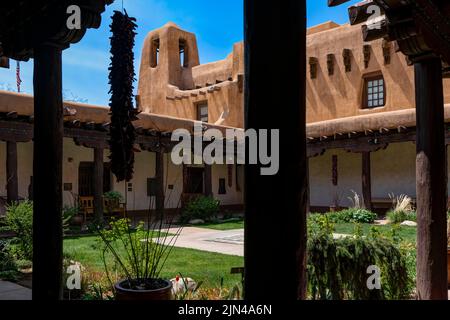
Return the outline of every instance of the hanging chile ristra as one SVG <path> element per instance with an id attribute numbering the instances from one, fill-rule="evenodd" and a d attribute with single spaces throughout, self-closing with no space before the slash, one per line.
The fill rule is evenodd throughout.
<path id="1" fill-rule="evenodd" d="M 136 19 L 128 16 L 126 12 L 115 11 L 112 17 L 111 32 L 112 32 L 111 43 L 111 63 L 109 68 L 110 100 L 110 112 L 111 116 L 110 135 L 110 150 L 111 170 L 116 177 L 118 182 L 131 180 L 134 172 L 134 145 L 136 137 L 135 129 L 132 122 L 138 120 L 137 116 L 139 113 L 133 104 L 133 83 L 135 79 L 133 46 L 134 48 L 136 31 Z"/>

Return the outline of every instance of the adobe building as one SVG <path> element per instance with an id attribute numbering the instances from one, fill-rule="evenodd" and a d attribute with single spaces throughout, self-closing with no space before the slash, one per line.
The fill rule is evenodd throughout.
<path id="1" fill-rule="evenodd" d="M 244 43 L 234 44 L 232 53 L 223 60 L 201 65 L 195 35 L 181 29 L 171 22 L 163 27 L 148 34 L 143 48 L 136 101 L 142 113 L 135 124 L 138 134 L 134 180 L 129 183 L 116 183 L 108 169 L 107 135 L 109 120 L 108 107 L 65 102 L 64 175 L 64 204 L 74 205 L 79 197 L 93 197 L 93 178 L 94 154 L 101 151 L 105 168 L 103 177 L 104 191 L 117 190 L 126 196 L 129 213 L 138 213 L 150 209 L 154 195 L 152 185 L 159 169 L 164 175 L 165 209 L 175 209 L 181 200 L 196 194 L 211 195 L 220 200 L 225 210 L 240 211 L 243 206 L 243 167 L 238 165 L 176 166 L 171 163 L 169 151 L 156 148 L 161 137 L 169 144 L 171 132 L 180 128 L 192 131 L 194 124 L 201 120 L 207 128 L 244 128 Z M 328 22 L 308 30 L 307 119 L 308 148 L 310 179 L 310 211 L 325 211 L 333 207 L 349 206 L 353 190 L 363 196 L 367 207 L 380 210 L 390 205 L 389 194 L 415 196 L 415 125 L 414 70 L 393 45 L 380 40 L 369 44 L 362 41 L 360 28 Z M 33 96 L 0 91 L 0 142 L 0 180 L 0 200 L 32 197 L 32 148 Z M 445 80 L 445 120 L 450 124 L 450 80 Z M 273 112 L 282 112 L 287 106 L 273 106 Z M 446 141 L 450 143 L 449 132 Z"/>

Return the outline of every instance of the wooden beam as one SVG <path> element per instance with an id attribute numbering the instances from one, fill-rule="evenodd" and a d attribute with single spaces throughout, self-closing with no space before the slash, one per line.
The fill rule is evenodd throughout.
<path id="1" fill-rule="evenodd" d="M 388 24 L 386 19 L 370 24 L 362 25 L 363 41 L 368 42 L 383 38 L 388 36 Z"/>
<path id="2" fill-rule="evenodd" d="M 18 172 L 17 174 L 18 166 L 17 143 L 13 141 L 6 141 L 6 171 L 7 187 L 6 185 L 7 191 L 7 204 L 11 204 L 19 200 L 18 187 Z"/>
<path id="3" fill-rule="evenodd" d="M 245 300 L 277 300 L 290 301 L 306 298 L 306 213 L 307 209 L 306 120 L 306 6 L 305 1 L 291 0 L 267 3 L 259 0 L 245 0 L 245 77 L 245 99 L 246 129 L 280 129 L 279 160 L 279 172 L 274 175 L 261 175 L 262 164 L 245 166 L 245 203 L 246 207 L 245 224 Z M 260 280 L 281 273 L 286 281 L 271 281 L 271 289 L 267 291 L 267 282 Z M 267 50 L 267 39 L 277 39 L 277 50 Z M 280 204 L 287 213 L 282 219 L 274 219 L 274 213 L 279 212 Z M 273 105 L 284 105 L 284 113 L 273 113 Z M 276 64 L 267 64 L 267 61 L 277 61 Z M 286 83 L 279 79 L 290 79 Z M 290 182 L 295 182 L 295 189 Z M 266 236 L 269 231 L 271 236 Z"/>
<path id="4" fill-rule="evenodd" d="M 53 301 L 62 299 L 62 214 L 62 162 L 63 140 L 63 110 L 62 87 L 62 49 L 52 44 L 44 44 L 34 48 L 34 160 L 33 172 L 34 178 L 33 251 L 33 300 L 44 301 Z"/>
<path id="5" fill-rule="evenodd" d="M 365 1 L 356 4 L 348 8 L 349 19 L 351 25 L 356 25 L 365 22 L 374 14 L 373 10 L 370 10 L 370 7 L 374 6 L 378 6 L 372 1 Z M 381 7 L 379 7 L 380 9 L 380 14 L 381 12 Z"/>
<path id="6" fill-rule="evenodd" d="M 372 199 L 371 176 L 371 153 L 369 152 L 364 152 L 360 155 L 362 155 L 362 192 L 364 204 L 366 209 L 370 211 L 372 211 L 373 207 L 372 206 Z"/>
<path id="7" fill-rule="evenodd" d="M 417 140 L 416 183 L 418 232 L 417 237 L 417 291 L 420 300 L 448 300 L 447 277 L 447 235 L 446 231 L 447 221 L 447 171 L 444 135 L 444 125 L 442 64 L 439 58 L 428 58 L 415 63 L 415 76 L 417 123 Z"/>
<path id="8" fill-rule="evenodd" d="M 98 147 L 93 149 L 94 155 L 94 170 L 93 174 L 94 188 L 94 210 L 95 222 L 102 225 L 104 220 L 103 217 L 104 210 L 103 197 L 103 193 L 104 187 L 103 183 L 104 175 L 104 149 Z"/>
<path id="9" fill-rule="evenodd" d="M 331 7 L 337 6 L 344 3 L 348 2 L 350 0 L 328 0 L 328 6 Z"/>

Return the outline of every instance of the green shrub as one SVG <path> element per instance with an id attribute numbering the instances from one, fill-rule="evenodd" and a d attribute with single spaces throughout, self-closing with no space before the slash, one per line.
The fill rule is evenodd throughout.
<path id="1" fill-rule="evenodd" d="M 391 239 L 382 237 L 376 232 L 372 231 L 368 237 L 362 237 L 356 231 L 355 236 L 337 239 L 333 239 L 331 224 L 326 216 L 310 222 L 313 226 L 309 228 L 308 249 L 308 290 L 310 298 L 314 300 L 340 300 L 344 299 L 361 300 L 404 299 L 410 298 L 414 284 L 413 276 L 408 267 L 414 257 L 406 255 L 397 243 Z M 381 290 L 368 290 L 367 281 L 370 275 L 367 273 L 368 267 L 373 265 L 379 267 L 381 272 Z"/>
<path id="2" fill-rule="evenodd" d="M 327 218 L 333 223 L 374 223 L 375 219 L 376 219 L 378 215 L 365 209 L 357 208 L 350 208 L 337 212 L 331 212 L 326 214 Z M 317 216 L 320 216 L 320 214 L 314 214 L 310 215 L 311 220 L 317 219 Z"/>
<path id="3" fill-rule="evenodd" d="M 182 211 L 181 222 L 186 223 L 194 219 L 200 219 L 208 222 L 216 219 L 220 209 L 220 201 L 215 199 L 211 197 L 200 196 L 189 201 Z"/>
<path id="4" fill-rule="evenodd" d="M 401 223 L 405 221 L 417 221 L 416 211 L 396 211 L 392 210 L 387 213 L 387 217 L 390 222 L 396 224 Z"/>
<path id="5" fill-rule="evenodd" d="M 104 195 L 103 195 L 105 199 L 111 201 L 119 203 L 123 201 L 123 197 L 121 193 L 116 191 L 111 191 L 104 193 Z"/>
<path id="6" fill-rule="evenodd" d="M 7 241 L 1 240 L 0 241 L 0 279 L 5 280 L 15 280 L 18 274 L 18 268 L 14 258 L 10 251 L 10 247 Z"/>
<path id="7" fill-rule="evenodd" d="M 8 229 L 16 234 L 12 242 L 15 244 L 15 253 L 18 258 L 23 259 L 32 260 L 33 250 L 33 203 L 30 201 L 24 201 L 19 203 L 14 203 L 6 207 L 6 222 Z"/>
<path id="8" fill-rule="evenodd" d="M 79 214 L 80 210 L 78 207 L 76 207 L 64 206 L 63 210 L 62 211 L 62 217 L 63 231 L 64 237 L 70 230 L 70 224 L 72 220 L 75 216 Z"/>

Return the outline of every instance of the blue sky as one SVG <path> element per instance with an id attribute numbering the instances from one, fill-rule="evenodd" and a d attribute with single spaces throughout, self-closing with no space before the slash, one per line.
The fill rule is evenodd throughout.
<path id="1" fill-rule="evenodd" d="M 243 0 L 124 0 L 124 5 L 129 14 L 137 18 L 138 28 L 135 51 L 136 61 L 136 70 L 139 70 L 141 50 L 146 34 L 170 21 L 174 22 L 182 28 L 196 34 L 200 53 L 201 64 L 223 59 L 231 52 L 233 43 L 243 40 Z M 102 26 L 97 30 L 89 30 L 81 42 L 64 51 L 63 56 L 63 88 L 67 99 L 77 98 L 94 104 L 107 106 L 108 102 L 108 95 L 109 33 L 110 18 L 114 10 L 121 10 L 121 0 L 116 0 L 103 15 Z M 347 10 L 348 6 L 359 1 L 355 0 L 332 9 L 327 7 L 327 0 L 308 0 L 308 27 L 330 20 L 340 23 L 348 22 Z M 12 66 L 9 70 L 0 68 L 0 89 L 16 90 L 15 62 Z M 32 61 L 21 63 L 22 92 L 32 93 Z"/>

